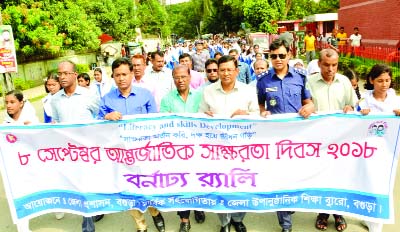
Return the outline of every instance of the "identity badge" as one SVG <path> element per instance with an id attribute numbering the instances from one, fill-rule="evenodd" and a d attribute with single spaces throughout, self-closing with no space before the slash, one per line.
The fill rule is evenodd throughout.
<path id="1" fill-rule="evenodd" d="M 277 92 L 278 90 L 278 88 L 276 87 L 267 87 L 265 90 L 265 92 Z"/>

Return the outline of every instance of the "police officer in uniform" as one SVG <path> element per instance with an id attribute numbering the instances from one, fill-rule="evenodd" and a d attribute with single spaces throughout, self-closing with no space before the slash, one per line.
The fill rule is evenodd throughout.
<path id="1" fill-rule="evenodd" d="M 265 117 L 270 114 L 293 113 L 297 113 L 307 119 L 314 111 L 314 105 L 312 101 L 310 91 L 306 87 L 306 72 L 302 69 L 296 69 L 287 65 L 291 55 L 288 42 L 283 39 L 277 39 L 270 44 L 270 55 L 272 67 L 268 72 L 262 74 L 258 77 L 257 88 L 258 101 L 260 109 L 261 116 Z M 282 232 L 292 232 L 292 225 L 291 214 L 294 212 L 280 211 L 277 214 L 279 223 L 282 228 Z"/>

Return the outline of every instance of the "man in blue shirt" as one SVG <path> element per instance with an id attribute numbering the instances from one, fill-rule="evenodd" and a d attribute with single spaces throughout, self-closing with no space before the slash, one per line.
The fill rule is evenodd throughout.
<path id="1" fill-rule="evenodd" d="M 58 63 L 58 75 L 62 89 L 52 96 L 51 106 L 53 115 L 52 116 L 53 122 L 58 123 L 86 122 L 94 119 L 98 112 L 99 108 L 99 98 L 87 89 L 77 85 L 77 78 L 78 74 L 76 69 L 76 65 L 70 61 L 66 60 Z M 104 215 L 101 214 L 94 217 L 83 217 L 82 226 L 82 232 L 95 232 L 95 227 L 94 222 L 102 219 Z M 62 218 L 62 214 L 56 216 Z"/>
<path id="2" fill-rule="evenodd" d="M 129 59 L 124 57 L 116 59 L 112 64 L 112 74 L 116 84 L 117 88 L 114 88 L 101 99 L 100 110 L 98 117 L 99 119 L 114 120 L 121 120 L 126 115 L 157 113 L 157 107 L 154 98 L 149 90 L 139 87 L 133 86 L 132 81 L 134 77 L 133 70 L 133 65 Z M 136 222 L 137 228 L 137 232 L 147 232 L 147 225 L 143 213 L 138 210 L 129 210 L 129 212 Z M 153 219 L 155 226 L 159 232 L 165 232 L 165 225 L 164 220 L 160 212 L 156 208 L 150 207 L 148 209 Z"/>
<path id="3" fill-rule="evenodd" d="M 251 76 L 250 69 L 248 65 L 248 64 L 239 61 L 239 54 L 238 50 L 234 49 L 232 49 L 229 51 L 229 55 L 233 57 L 237 60 L 238 63 L 239 73 L 237 77 L 237 80 L 243 83 L 248 84 L 251 82 Z"/>
<path id="4" fill-rule="evenodd" d="M 269 70 L 269 72 L 261 74 L 261 75 L 257 83 L 257 92 L 260 111 L 261 116 L 265 116 L 270 114 L 293 113 L 298 113 L 305 118 L 308 118 L 314 111 L 314 106 L 312 101 L 310 91 L 306 89 L 306 76 L 300 70 L 289 67 L 288 62 L 290 58 L 290 52 L 289 45 L 285 40 L 277 39 L 270 44 L 270 56 L 273 68 Z M 284 211 L 278 211 L 277 214 L 279 223 L 282 228 L 282 232 L 292 232 L 292 225 L 291 214 L 294 212 Z"/>
<path id="5" fill-rule="evenodd" d="M 289 46 L 287 42 L 283 40 L 277 39 L 270 46 L 270 55 L 273 68 L 259 77 L 257 85 L 257 93 L 261 116 L 265 116 L 269 114 L 292 113 L 298 113 L 305 118 L 309 117 L 314 111 L 314 106 L 311 97 L 310 91 L 306 87 L 306 79 L 305 72 L 300 69 L 295 69 L 289 66 L 288 63 L 290 56 Z"/>
<path id="6" fill-rule="evenodd" d="M 121 58 L 114 61 L 112 65 L 112 74 L 117 86 L 118 87 L 113 89 L 101 99 L 100 110 L 98 117 L 99 119 L 114 120 L 120 120 L 125 115 L 144 114 L 157 112 L 157 107 L 154 98 L 151 93 L 151 92 L 146 89 L 134 86 L 132 86 L 132 80 L 134 76 L 132 72 L 133 70 L 133 66 L 130 60 L 126 58 Z"/>

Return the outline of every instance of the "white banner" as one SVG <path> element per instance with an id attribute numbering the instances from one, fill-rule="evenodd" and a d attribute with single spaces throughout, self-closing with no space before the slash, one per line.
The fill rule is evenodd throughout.
<path id="1" fill-rule="evenodd" d="M 14 220 L 33 217 L 50 212 L 68 212 L 85 215 L 123 211 L 134 208 L 144 210 L 151 205 L 165 212 L 185 209 L 195 209 L 213 212 L 250 211 L 264 212 L 277 210 L 337 213 L 389 224 L 393 221 L 392 195 L 397 164 L 397 152 L 400 121 L 398 117 L 385 115 L 369 116 L 335 114 L 331 115 L 315 116 L 307 120 L 297 117 L 272 117 L 266 120 L 252 119 L 234 119 L 200 118 L 189 116 L 153 114 L 116 122 L 105 121 L 88 124 L 45 124 L 30 126 L 0 126 L 1 170 L 8 199 Z"/>

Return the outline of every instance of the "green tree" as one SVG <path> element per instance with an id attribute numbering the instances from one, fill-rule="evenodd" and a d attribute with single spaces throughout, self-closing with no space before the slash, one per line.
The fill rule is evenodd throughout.
<path id="1" fill-rule="evenodd" d="M 212 4 L 212 9 L 211 14 L 205 15 L 204 14 L 203 21 L 202 33 L 221 33 L 228 34 L 231 32 L 235 32 L 240 29 L 240 25 L 244 20 L 243 12 L 242 7 L 242 0 L 207 0 L 211 2 L 206 4 Z"/>
<path id="2" fill-rule="evenodd" d="M 285 7 L 285 0 L 244 0 L 243 4 L 243 8 L 244 14 L 246 21 L 250 23 L 254 29 L 270 33 L 276 33 L 277 25 L 273 22 L 282 19 L 282 15 L 284 15 Z"/>
<path id="3" fill-rule="evenodd" d="M 94 21 L 95 25 L 100 28 L 102 32 L 112 35 L 114 39 L 118 41 L 122 41 L 126 42 L 132 40 L 135 34 L 135 28 L 139 25 L 139 21 L 135 14 L 135 10 L 134 5 L 132 0 L 106 0 L 100 1 L 84 0 L 86 1 L 80 0 L 79 4 L 85 11 L 89 18 Z"/>
<path id="4" fill-rule="evenodd" d="M 191 1 L 184 3 L 167 6 L 167 10 L 169 14 L 169 21 L 172 32 L 173 33 L 178 35 L 178 37 L 191 38 L 195 38 L 198 33 L 198 31 L 202 17 L 200 10 L 201 6 L 200 1 Z"/>
<path id="5" fill-rule="evenodd" d="M 142 0 L 138 6 L 137 12 L 137 16 L 140 20 L 139 26 L 143 33 L 154 34 L 158 35 L 161 37 L 169 36 L 171 32 L 168 21 L 168 15 L 164 7 L 160 5 L 159 0 Z"/>
<path id="6" fill-rule="evenodd" d="M 287 15 L 286 19 L 301 19 L 316 12 L 317 5 L 315 1 L 313 0 L 295 0 L 297 1 L 291 0 L 286 0 L 286 2 L 290 1 L 291 2 L 289 6 L 287 5 L 286 4 Z"/>
<path id="7" fill-rule="evenodd" d="M 337 12 L 340 6 L 339 4 L 339 0 L 320 0 L 317 5 L 317 8 L 316 8 L 314 13 L 322 13 L 333 12 Z"/>
<path id="8" fill-rule="evenodd" d="M 64 39 L 64 48 L 73 50 L 80 51 L 88 49 L 97 49 L 100 42 L 98 38 L 101 34 L 100 28 L 96 26 L 96 23 L 93 19 L 89 18 L 85 11 L 82 11 L 80 4 L 79 6 L 80 1 L 64 0 L 65 1 L 60 1 L 50 5 L 48 8 L 51 13 L 52 18 L 54 23 L 58 26 L 58 32 Z"/>
<path id="9" fill-rule="evenodd" d="M 2 11 L 3 24 L 10 25 L 12 26 L 17 54 L 19 56 L 27 57 L 35 55 L 42 55 L 42 56 L 55 54 L 61 51 L 63 43 L 63 38 L 58 33 L 58 28 L 52 21 L 50 13 L 41 9 L 42 5 L 41 3 L 33 3 L 29 9 L 24 3 L 18 6 L 10 6 L 3 10 Z"/>

